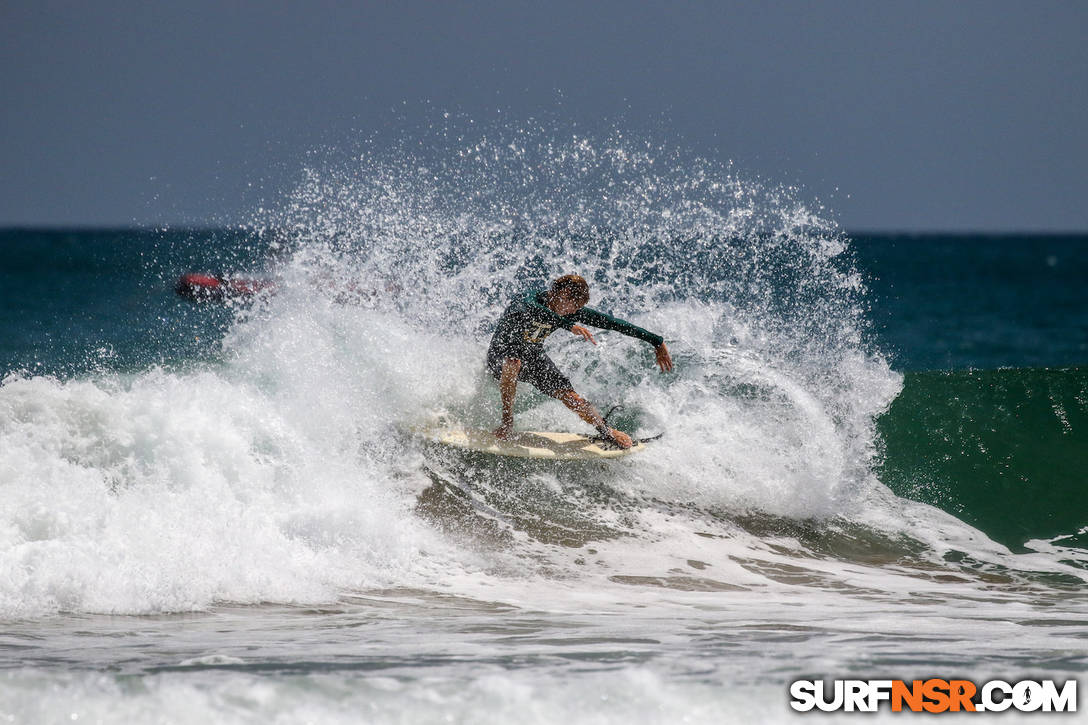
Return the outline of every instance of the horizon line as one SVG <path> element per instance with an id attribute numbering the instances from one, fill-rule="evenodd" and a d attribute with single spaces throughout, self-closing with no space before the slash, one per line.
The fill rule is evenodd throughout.
<path id="1" fill-rule="evenodd" d="M 90 233 L 127 232 L 212 232 L 233 231 L 238 232 L 255 231 L 256 227 L 245 224 L 206 225 L 198 224 L 33 224 L 0 224 L 0 232 Z M 848 236 L 930 236 L 934 235 L 955 236 L 1088 236 L 1088 229 L 985 229 L 943 229 L 938 227 L 909 229 L 889 227 L 885 228 L 861 228 L 853 229 L 843 228 L 838 230 Z"/>

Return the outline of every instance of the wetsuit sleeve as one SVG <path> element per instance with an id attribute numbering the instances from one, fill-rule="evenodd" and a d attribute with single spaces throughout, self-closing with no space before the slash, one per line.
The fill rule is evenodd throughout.
<path id="1" fill-rule="evenodd" d="M 568 319 L 603 329 L 617 331 L 625 335 L 637 338 L 657 347 L 665 341 L 662 337 L 626 321 L 587 307 L 583 307 Z"/>
<path id="2" fill-rule="evenodd" d="M 537 297 L 541 294 L 541 290 L 534 290 L 525 294 L 522 300 L 525 305 L 544 315 L 550 319 L 555 326 L 565 329 L 570 330 L 576 321 L 571 317 L 562 317 L 554 313 L 551 309 L 537 301 Z"/>

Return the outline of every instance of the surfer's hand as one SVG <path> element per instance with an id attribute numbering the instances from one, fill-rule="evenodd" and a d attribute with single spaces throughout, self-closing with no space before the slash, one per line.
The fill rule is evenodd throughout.
<path id="1" fill-rule="evenodd" d="M 597 344 L 591 332 L 585 327 L 576 324 L 572 326 L 570 331 L 574 334 L 582 337 L 595 345 Z"/>
<path id="2" fill-rule="evenodd" d="M 492 432 L 496 438 L 503 440 L 508 440 L 513 436 L 514 430 L 512 424 L 502 424 Z"/>
<path id="3" fill-rule="evenodd" d="M 610 429 L 610 436 L 614 442 L 615 442 L 624 449 L 630 448 L 634 445 L 633 441 L 629 435 L 617 429 Z"/>
<path id="4" fill-rule="evenodd" d="M 663 343 L 655 348 L 656 361 L 662 372 L 669 372 L 673 370 L 673 363 L 669 352 L 665 344 Z"/>

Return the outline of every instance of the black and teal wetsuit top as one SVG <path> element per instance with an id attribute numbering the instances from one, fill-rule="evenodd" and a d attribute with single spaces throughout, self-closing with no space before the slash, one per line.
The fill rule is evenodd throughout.
<path id="1" fill-rule="evenodd" d="M 569 379 L 560 373 L 543 349 L 543 341 L 557 328 L 570 329 L 576 324 L 584 324 L 601 329 L 617 331 L 657 346 L 663 343 L 662 337 L 628 322 L 585 306 L 569 316 L 559 316 L 546 306 L 544 290 L 531 290 L 514 300 L 506 309 L 500 318 L 488 350 L 487 367 L 494 377 L 499 378 L 504 360 L 512 358 L 521 360 L 523 364 L 518 379 L 528 381 L 544 393 L 552 396 L 557 390 L 572 389 Z"/>

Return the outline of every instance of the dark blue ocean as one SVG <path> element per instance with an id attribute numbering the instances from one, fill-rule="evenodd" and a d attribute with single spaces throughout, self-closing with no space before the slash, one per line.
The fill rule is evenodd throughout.
<path id="1" fill-rule="evenodd" d="M 267 238 L 242 230 L 40 230 L 0 229 L 3 260 L 0 276 L 4 294 L 0 299 L 0 370 L 65 376 L 99 367 L 130 369 L 151 365 L 183 365 L 193 359 L 216 354 L 222 332 L 234 317 L 229 306 L 194 306 L 172 293 L 177 277 L 186 272 L 208 272 L 246 277 L 264 277 L 270 252 Z M 1088 304 L 1083 281 L 1088 278 L 1088 235 L 1020 234 L 850 234 L 851 251 L 868 288 L 867 303 L 875 345 L 888 356 L 893 369 L 915 371 L 1082 366 L 1088 364 Z"/>
<path id="2" fill-rule="evenodd" d="M 521 138 L 468 143 L 438 162 L 400 152 L 307 170 L 300 187 L 235 229 L 0 230 L 0 718 L 18 722 L 773 722 L 789 720 L 788 685 L 797 678 L 1076 678 L 1088 670 L 1088 314 L 1088 235 L 856 234 L 842 229 L 799 191 L 739 177 L 729 168 L 621 142 Z M 557 330 L 546 349 L 584 395 L 601 407 L 623 405 L 614 423 L 636 435 L 665 434 L 643 453 L 606 463 L 515 460 L 443 448 L 418 432 L 440 421 L 481 428 L 497 424 L 498 394 L 481 364 L 494 321 L 512 296 L 570 271 L 589 279 L 593 305 L 665 336 L 677 366 L 661 374 L 643 343 L 603 331 L 594 346 Z M 557 402 L 519 387 L 515 424 L 523 429 L 584 430 Z M 268 283 L 259 293 L 183 298 L 175 288 L 185 273 Z"/>

